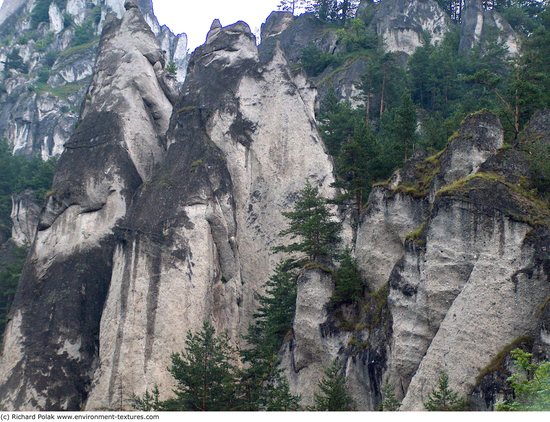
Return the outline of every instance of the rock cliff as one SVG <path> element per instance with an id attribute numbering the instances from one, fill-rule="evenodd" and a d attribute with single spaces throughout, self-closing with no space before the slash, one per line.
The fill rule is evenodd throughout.
<path id="1" fill-rule="evenodd" d="M 40 155 L 44 160 L 61 154 L 80 116 L 80 107 L 90 83 L 97 52 L 98 40 L 108 14 L 113 13 L 120 17 L 124 9 L 124 0 L 96 0 L 89 2 L 81 0 L 69 0 L 65 2 L 43 0 L 31 2 L 23 2 L 16 0 L 5 0 L 0 11 L 0 33 L 3 38 L 0 47 L 0 81 L 3 87 L 0 91 L 0 137 L 7 139 L 15 154 Z M 144 13 L 144 18 L 155 34 L 166 54 L 166 59 L 174 62 L 177 67 L 177 80 L 184 81 L 187 61 L 187 38 L 185 34 L 176 36 L 166 27 L 159 24 L 154 14 L 151 0 L 144 0 L 136 3 Z"/>
<path id="2" fill-rule="evenodd" d="M 0 406 L 7 409 L 90 410 L 130 409 L 130 398 L 156 386 L 169 395 L 174 382 L 166 370 L 172 353 L 184 349 L 186 331 L 198 329 L 205 319 L 229 333 L 233 345 L 241 346 L 264 285 L 281 256 L 270 251 L 282 241 L 279 234 L 286 223 L 282 213 L 291 209 L 307 180 L 327 198 L 336 197 L 333 163 L 319 135 L 315 113 L 319 91 L 297 66 L 299 48 L 312 42 L 329 49 L 338 47 L 334 34 L 321 28 L 312 16 L 294 18 L 288 13 L 273 13 L 263 27 L 261 45 L 243 21 L 225 27 L 215 20 L 204 44 L 192 54 L 182 91 L 166 69 L 168 59 L 154 26 L 134 1 L 127 1 L 120 19 L 111 14 L 103 20 L 96 63 L 83 102 L 79 124 L 60 157 L 51 194 L 36 223 L 25 196 L 14 200 L 15 238 L 33 244 L 9 318 L 0 358 Z M 281 366 L 293 393 L 301 394 L 303 406 L 311 405 L 316 386 L 327 366 L 336 358 L 341 363 L 358 410 L 376 410 L 381 403 L 384 383 L 393 387 L 405 410 L 420 410 L 442 371 L 449 374 L 451 387 L 472 401 L 472 408 L 492 408 L 496 397 L 508 395 L 504 383 L 512 345 L 527 344 L 541 357 L 549 354 L 550 211 L 524 184 L 530 173 L 524 152 L 504 147 L 504 131 L 497 117 L 485 111 L 470 115 L 442 152 L 430 157 L 415 155 L 387 182 L 375 187 L 356 225 L 349 224 L 345 205 L 335 211 L 345 227 L 342 246 L 351 248 L 367 285 L 360 304 L 327 307 L 335 286 L 330 269 L 310 265 L 299 274 L 295 319 L 280 351 Z M 546 140 L 550 132 L 548 112 L 536 113 L 521 142 Z M 431 7 L 433 1 L 417 2 L 414 7 Z M 387 7 L 405 4 L 388 1 Z"/>

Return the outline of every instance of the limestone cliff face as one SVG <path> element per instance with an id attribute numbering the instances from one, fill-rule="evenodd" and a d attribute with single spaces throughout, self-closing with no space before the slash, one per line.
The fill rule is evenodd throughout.
<path id="1" fill-rule="evenodd" d="M 167 138 L 169 146 L 166 159 L 149 185 L 145 185 L 129 213 L 130 217 L 115 251 L 113 277 L 101 324 L 99 364 L 87 409 L 111 408 L 118 401 L 117 388 L 121 384 L 126 392 L 140 394 L 157 384 L 169 392 L 173 382 L 166 370 L 171 352 L 184 348 L 184 331 L 198 329 L 204 320 L 211 320 L 218 329 L 228 331 L 237 345 L 248 325 L 255 307 L 255 298 L 278 261 L 269 251 L 278 241 L 278 234 L 284 223 L 281 213 L 291 208 L 295 195 L 309 179 L 326 195 L 331 196 L 332 166 L 316 130 L 313 111 L 315 94 L 304 78 L 290 73 L 284 54 L 278 47 L 263 57 L 247 24 L 240 22 L 228 27 L 213 26 L 206 43 L 195 52 L 191 60 L 183 96 L 176 106 Z"/>
<path id="2" fill-rule="evenodd" d="M 389 304 L 393 320 L 392 337 L 388 343 L 389 357 L 386 378 L 404 400 L 402 410 L 421 410 L 440 373 L 448 372 L 452 388 L 466 396 L 470 395 L 477 384 L 479 375 L 499 353 L 519 338 L 536 335 L 540 309 L 549 293 L 547 258 L 544 248 L 549 239 L 548 229 L 541 229 L 535 221 L 547 213 L 507 180 L 519 177 L 511 172 L 506 155 L 512 152 L 497 152 L 502 145 L 502 129 L 495 116 L 480 114 L 468 119 L 458 135 L 441 155 L 414 164 L 415 179 L 408 180 L 406 170 L 387 187 L 374 191 L 371 197 L 371 205 L 359 230 L 357 249 L 359 261 L 374 276 L 369 282 L 380 283 L 388 279 L 390 287 Z M 382 252 L 375 246 L 383 239 L 391 239 L 389 252 Z M 431 174 L 430 183 L 423 186 L 418 184 L 418 180 Z"/>
<path id="3" fill-rule="evenodd" d="M 122 19 L 105 18 L 98 56 L 82 109 L 80 123 L 60 158 L 52 192 L 34 233 L 25 200 L 15 200 L 14 218 L 22 221 L 17 236 L 33 243 L 5 334 L 0 362 L 0 406 L 7 409 L 90 410 L 130 408 L 130 398 L 156 385 L 168 395 L 174 382 L 166 370 L 172 353 L 184 349 L 185 334 L 210 319 L 218 330 L 226 330 L 238 347 L 254 313 L 258 294 L 281 256 L 270 253 L 286 223 L 282 213 L 291 209 L 306 180 L 318 187 L 323 197 L 334 198 L 334 168 L 318 133 L 315 113 L 318 91 L 295 66 L 298 56 L 292 44 L 304 30 L 318 24 L 309 16 L 296 19 L 285 13 L 274 13 L 264 27 L 261 46 L 243 21 L 226 27 L 215 21 L 204 44 L 191 56 L 188 75 L 180 93 L 175 79 L 167 75 L 165 48 L 134 1 L 127 1 Z M 388 183 L 374 188 L 366 208 L 353 230 L 340 210 L 346 228 L 343 245 L 352 248 L 368 286 L 362 305 L 327 309 L 335 285 L 329 270 L 305 268 L 299 276 L 295 320 L 280 352 L 281 366 L 293 392 L 302 395 L 304 405 L 311 404 L 317 383 L 332 360 L 339 359 L 359 411 L 378 408 L 384 383 L 389 382 L 407 410 L 421 410 L 441 371 L 448 372 L 452 388 L 476 399 L 480 409 L 502 392 L 504 370 L 494 371 L 492 360 L 525 338 L 539 356 L 548 356 L 550 247 L 549 212 L 521 184 L 528 175 L 527 159 L 521 151 L 503 148 L 503 129 L 496 116 L 483 112 L 470 116 L 442 153 L 431 157 L 414 156 Z M 550 129 L 548 113 L 538 113 L 525 133 L 525 139 L 547 140 Z M 338 48 L 332 35 L 320 30 L 309 39 L 328 48 Z"/>
<path id="4" fill-rule="evenodd" d="M 482 0 L 468 0 L 465 5 L 461 26 L 460 51 L 467 51 L 490 37 L 496 37 L 495 41 L 502 43 L 508 50 L 511 56 L 515 56 L 519 53 L 520 45 L 520 40 L 518 35 L 504 18 L 497 12 L 493 10 L 483 10 Z"/>
<path id="5" fill-rule="evenodd" d="M 283 50 L 276 44 L 260 51 L 247 24 L 240 22 L 225 28 L 214 24 L 205 45 L 198 49 L 191 60 L 183 94 L 172 109 L 170 100 L 178 97 L 163 72 L 164 56 L 137 8 L 129 5 L 122 21 L 112 20 L 105 24 L 99 56 L 78 129 L 61 158 L 54 184 L 54 193 L 40 219 L 39 230 L 12 314 L 6 337 L 1 372 L 7 381 L 1 388 L 2 403 L 6 408 L 107 409 L 119 407 L 121 389 L 128 408 L 131 394 L 141 394 L 156 383 L 169 392 L 172 381 L 166 370 L 171 353 L 184 348 L 184 332 L 198 328 L 206 318 L 230 334 L 238 344 L 254 312 L 256 297 L 279 259 L 269 251 L 280 242 L 279 233 L 285 224 L 282 212 L 290 210 L 306 180 L 319 187 L 323 195 L 332 198 L 333 168 L 316 128 L 314 110 L 316 93 L 302 74 L 292 73 Z M 41 336 L 31 336 L 30 329 L 48 323 Z M 31 307 L 51 317 L 38 321 Z M 59 283 L 63 284 L 64 294 L 57 296 Z M 39 296 L 33 286 L 40 285 L 42 292 Z"/>
<path id="6" fill-rule="evenodd" d="M 60 155 L 73 132 L 80 115 L 80 107 L 90 83 L 97 53 L 98 39 L 108 14 L 113 13 L 121 18 L 124 8 L 125 0 L 69 0 L 62 4 L 51 0 L 47 17 L 38 23 L 31 18 L 36 2 L 22 2 L 18 0 L 5 0 L 0 11 L 0 33 L 4 40 L 0 48 L 0 83 L 4 86 L 0 93 L 0 137 L 7 139 L 15 154 L 39 155 L 44 159 Z M 160 26 L 154 14 L 151 0 L 143 0 L 136 3 L 144 13 L 145 19 L 166 52 L 166 60 L 174 61 L 178 69 L 177 80 L 184 81 L 187 61 L 187 38 L 185 34 L 176 36 L 165 26 Z"/>
<path id="7" fill-rule="evenodd" d="M 163 54 L 154 36 L 137 8 L 129 7 L 122 20 L 113 19 L 106 23 L 95 74 L 89 91 L 91 99 L 84 107 L 83 118 L 60 159 L 54 181 L 53 194 L 40 218 L 37 234 L 25 268 L 6 332 L 0 371 L 3 382 L 0 394 L 3 407 L 21 409 L 78 409 L 83 406 L 97 361 L 99 342 L 99 325 L 113 267 L 115 227 L 125 215 L 136 189 L 144 182 L 149 180 L 152 169 L 164 156 L 164 138 L 172 108 L 163 88 L 162 73 Z"/>
<path id="8" fill-rule="evenodd" d="M 438 43 L 442 40 L 450 25 L 450 19 L 434 0 L 387 0 L 381 2 L 374 18 L 377 32 L 382 39 L 386 50 L 390 52 L 403 53 L 410 57 L 419 46 L 424 44 L 425 33 L 429 35 L 431 43 Z"/>
<path id="9" fill-rule="evenodd" d="M 29 247 L 33 243 L 37 229 L 41 208 L 34 192 L 28 190 L 12 197 L 12 207 L 11 218 L 13 223 L 11 239 L 17 246 L 22 247 L 24 246 Z"/>

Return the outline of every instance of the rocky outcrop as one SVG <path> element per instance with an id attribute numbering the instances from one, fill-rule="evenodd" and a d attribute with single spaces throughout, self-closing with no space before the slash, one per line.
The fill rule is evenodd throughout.
<path id="1" fill-rule="evenodd" d="M 98 39 L 108 14 L 113 12 L 120 18 L 124 9 L 125 0 L 95 1 L 70 0 L 62 3 L 51 1 L 47 17 L 31 18 L 35 2 L 20 2 L 16 0 L 4 0 L 0 14 L 0 32 L 5 40 L 0 47 L 0 78 L 3 88 L 0 92 L 0 136 L 7 139 L 15 154 L 38 155 L 44 159 L 60 155 L 73 132 L 80 115 L 80 107 L 90 83 L 97 52 Z M 176 36 L 165 26 L 160 26 L 154 14 L 151 0 L 144 0 L 133 4 L 143 10 L 145 18 L 166 53 L 166 60 L 173 61 L 177 68 L 177 80 L 183 83 L 187 62 L 187 38 L 185 34 Z"/>
<path id="2" fill-rule="evenodd" d="M 435 44 L 440 42 L 450 27 L 450 19 L 434 0 L 386 0 L 381 2 L 372 22 L 375 26 L 378 34 L 382 39 L 387 52 L 402 53 L 408 56 L 412 55 L 416 49 L 424 44 L 426 33 L 430 38 L 430 42 Z"/>
<path id="3" fill-rule="evenodd" d="M 83 111 L 83 118 L 60 159 L 54 180 L 53 192 L 41 216 L 35 242 L 29 256 L 12 309 L 5 336 L 0 372 L 4 381 L 0 389 L 2 407 L 16 409 L 81 409 L 87 397 L 92 376 L 96 365 L 100 337 L 99 326 L 113 268 L 115 226 L 124 218 L 137 187 L 150 180 L 152 169 L 163 159 L 165 136 L 172 107 L 156 74 L 164 59 L 162 51 L 138 9 L 129 8 L 122 20 L 111 19 L 105 26 L 95 73 Z"/>
<path id="4" fill-rule="evenodd" d="M 11 217 L 13 225 L 11 239 L 18 247 L 28 247 L 33 244 L 38 224 L 39 217 L 41 210 L 41 208 L 36 197 L 36 194 L 32 191 L 25 191 L 20 194 L 12 196 L 12 208 Z"/>
<path id="5" fill-rule="evenodd" d="M 519 53 L 520 45 L 520 40 L 518 35 L 504 18 L 499 13 L 494 10 L 484 10 L 482 0 L 467 0 L 462 15 L 461 28 L 460 51 L 467 51 L 478 45 L 488 41 L 495 41 L 504 44 L 511 56 L 515 56 Z"/>
<path id="6" fill-rule="evenodd" d="M 375 190 L 357 236 L 357 254 L 368 281 L 376 286 L 388 279 L 390 286 L 389 303 L 393 321 L 392 338 L 388 345 L 390 353 L 385 377 L 403 399 L 403 410 L 422 410 L 424 402 L 434 387 L 441 372 L 448 373 L 452 388 L 465 396 L 469 396 L 478 384 L 479 375 L 503 349 L 518 339 L 536 333 L 540 305 L 550 291 L 544 246 L 548 241 L 548 228 L 539 228 L 538 221 L 547 221 L 548 210 L 515 185 L 526 170 L 525 166 L 511 166 L 510 159 L 514 153 L 498 152 L 503 142 L 503 132 L 497 118 L 489 114 L 479 113 L 466 120 L 459 133 L 440 155 L 411 163 L 393 178 L 389 185 Z M 374 246 L 381 244 L 394 245 L 385 249 Z"/>
<path id="7" fill-rule="evenodd" d="M 168 136 L 169 147 L 166 160 L 150 184 L 146 185 L 131 210 L 127 225 L 121 229 L 122 242 L 117 246 L 112 282 L 101 325 L 100 364 L 87 409 L 109 408 L 118 401 L 117 388 L 122 385 L 126 394 L 142 394 L 156 384 L 169 392 L 173 382 L 165 369 L 173 351 L 184 349 L 184 332 L 197 329 L 208 318 L 220 330 L 228 330 L 234 342 L 239 343 L 255 309 L 256 297 L 277 262 L 277 257 L 270 254 L 270 248 L 278 242 L 278 233 L 284 224 L 281 212 L 290 209 L 296 193 L 309 180 L 331 196 L 332 168 L 314 124 L 315 93 L 303 78 L 292 76 L 283 53 L 278 47 L 267 55 L 259 53 L 253 36 L 246 24 L 240 22 L 227 27 L 213 25 L 205 45 L 196 50 L 191 60 L 182 98 L 176 106 Z"/>

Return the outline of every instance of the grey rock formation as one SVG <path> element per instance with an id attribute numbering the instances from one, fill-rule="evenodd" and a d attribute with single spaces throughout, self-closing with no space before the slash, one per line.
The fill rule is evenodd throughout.
<path id="1" fill-rule="evenodd" d="M 475 46 L 486 41 L 490 41 L 492 36 L 494 40 L 504 44 L 508 50 L 510 55 L 514 56 L 519 53 L 520 45 L 520 40 L 518 36 L 507 21 L 497 12 L 493 10 L 483 10 L 482 0 L 467 0 L 462 14 L 460 48 L 459 46 L 460 51 L 467 51 L 471 49 Z"/>
<path id="2" fill-rule="evenodd" d="M 497 152 L 503 141 L 502 129 L 496 117 L 481 113 L 467 119 L 458 135 L 440 155 L 415 164 L 413 172 L 404 171 L 396 175 L 388 187 L 375 190 L 371 196 L 369 208 L 358 232 L 357 255 L 370 283 L 382 283 L 389 274 L 390 291 L 389 302 L 393 323 L 388 366 L 385 377 L 403 399 L 403 410 L 422 410 L 424 401 L 435 386 L 440 372 L 449 373 L 452 388 L 465 396 L 471 394 L 478 382 L 478 376 L 502 350 L 521 337 L 534 336 L 537 329 L 539 308 L 550 291 L 544 246 L 548 241 L 549 231 L 537 229 L 533 222 L 542 211 L 524 194 L 515 190 L 504 175 L 511 172 L 511 181 L 526 169 L 511 165 L 506 153 Z M 382 251 L 375 244 L 394 245 Z M 417 181 L 430 180 L 429 185 L 421 186 Z M 480 168 L 491 173 L 479 173 Z"/>
<path id="3" fill-rule="evenodd" d="M 68 144 L 55 177 L 54 193 L 41 217 L 38 234 L 12 314 L 0 371 L 7 381 L 0 392 L 6 408 L 112 409 L 119 406 L 120 388 L 127 398 L 157 384 L 169 393 L 173 382 L 166 370 L 172 352 L 183 349 L 185 331 L 198 328 L 204 319 L 212 319 L 218 329 L 226 329 L 237 344 L 249 324 L 264 283 L 279 259 L 270 253 L 285 222 L 281 212 L 288 211 L 307 180 L 319 187 L 324 196 L 333 197 L 333 167 L 316 129 L 314 110 L 316 93 L 302 74 L 292 74 L 283 50 L 277 47 L 260 52 L 249 28 L 243 21 L 210 33 L 206 43 L 193 54 L 183 95 L 176 104 L 167 134 L 173 92 L 158 74 L 165 58 L 134 7 L 128 9 L 121 24 L 115 20 L 106 23 L 94 76 L 77 132 Z M 27 309 L 33 302 L 52 318 L 46 321 L 53 328 L 36 339 L 29 335 L 30 327 L 39 325 Z M 63 279 L 64 297 L 55 298 L 54 285 Z M 32 285 L 41 284 L 50 295 L 34 296 Z M 52 362 L 52 371 L 39 372 L 45 361 Z M 84 320 L 65 317 L 69 315 L 85 315 Z M 85 291 L 85 299 L 74 300 Z"/>
<path id="4" fill-rule="evenodd" d="M 31 18 L 34 2 L 20 2 L 16 0 L 5 0 L 0 13 L 0 31 L 5 41 L 0 47 L 0 81 L 4 88 L 0 93 L 0 137 L 7 139 L 15 154 L 38 155 L 45 160 L 61 154 L 79 118 L 80 108 L 92 76 L 92 71 L 96 58 L 98 37 L 106 21 L 107 13 L 113 12 L 120 17 L 124 10 L 124 0 L 95 0 L 91 2 L 80 0 L 70 0 L 65 3 L 63 11 L 55 1 L 50 4 L 49 13 L 44 22 L 34 23 Z M 183 83 L 187 62 L 187 38 L 185 34 L 176 36 L 165 26 L 160 26 L 154 14 L 151 0 L 145 0 L 130 4 L 144 11 L 145 19 L 159 40 L 168 60 L 173 61 L 177 68 L 177 80 Z M 21 62 L 14 62 L 13 57 L 21 57 Z M 7 65 L 3 63 L 10 57 Z"/>
<path id="5" fill-rule="evenodd" d="M 164 157 L 164 139 L 172 107 L 155 75 L 154 64 L 163 59 L 163 52 L 138 9 L 129 9 L 121 21 L 113 19 L 105 27 L 95 72 L 81 122 L 60 159 L 54 181 L 53 194 L 40 218 L 39 229 L 24 272 L 7 327 L 0 370 L 4 382 L 0 389 L 2 407 L 20 409 L 81 409 L 87 397 L 99 346 L 99 324 L 111 277 L 113 262 L 115 227 L 124 217 L 136 190 L 142 183 L 150 180 L 152 169 Z"/>
<path id="6" fill-rule="evenodd" d="M 410 56 L 420 46 L 424 44 L 424 34 L 428 34 L 432 43 L 438 43 L 442 40 L 450 25 L 450 19 L 434 0 L 384 0 L 380 4 L 373 21 L 379 35 L 383 40 L 386 51 L 400 53 Z"/>
<path id="7" fill-rule="evenodd" d="M 12 208 L 11 217 L 13 225 L 12 226 L 12 234 L 11 239 L 18 247 L 30 247 L 34 241 L 38 225 L 39 216 L 41 211 L 41 207 L 33 191 L 25 191 L 20 194 L 12 196 Z"/>
<path id="8" fill-rule="evenodd" d="M 128 222 L 121 234 L 125 240 L 117 247 L 112 281 L 101 324 L 100 364 L 87 407 L 91 409 L 110 408 L 117 402 L 117 387 L 122 384 L 128 393 L 142 394 L 156 384 L 168 393 L 174 382 L 166 371 L 171 352 L 184 348 L 184 332 L 199 328 L 204 319 L 210 319 L 219 330 L 227 330 L 237 345 L 250 320 L 255 306 L 255 299 L 278 259 L 269 253 L 284 222 L 280 212 L 290 209 L 296 193 L 308 179 L 320 187 L 324 194 L 331 195 L 332 165 L 324 150 L 314 123 L 314 92 L 305 80 L 290 75 L 285 57 L 279 48 L 261 64 L 254 37 L 246 24 L 239 22 L 224 28 L 215 27 L 210 33 L 206 43 L 193 53 L 183 95 L 176 106 L 167 138 L 169 147 L 166 160 L 149 185 L 145 186 L 129 213 Z"/>

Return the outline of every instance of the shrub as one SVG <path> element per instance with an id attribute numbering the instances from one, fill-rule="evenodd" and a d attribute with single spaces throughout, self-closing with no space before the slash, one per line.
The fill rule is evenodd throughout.
<path id="1" fill-rule="evenodd" d="M 327 67 L 335 62 L 335 57 L 331 54 L 322 52 L 319 48 L 312 44 L 310 44 L 302 50 L 301 61 L 302 65 L 305 71 L 308 75 L 313 77 L 317 76 L 323 72 Z"/>
<path id="2" fill-rule="evenodd" d="M 33 28 L 37 28 L 40 23 L 45 22 L 49 22 L 49 8 L 53 0 L 37 0 L 32 10 L 31 15 L 31 24 Z"/>

